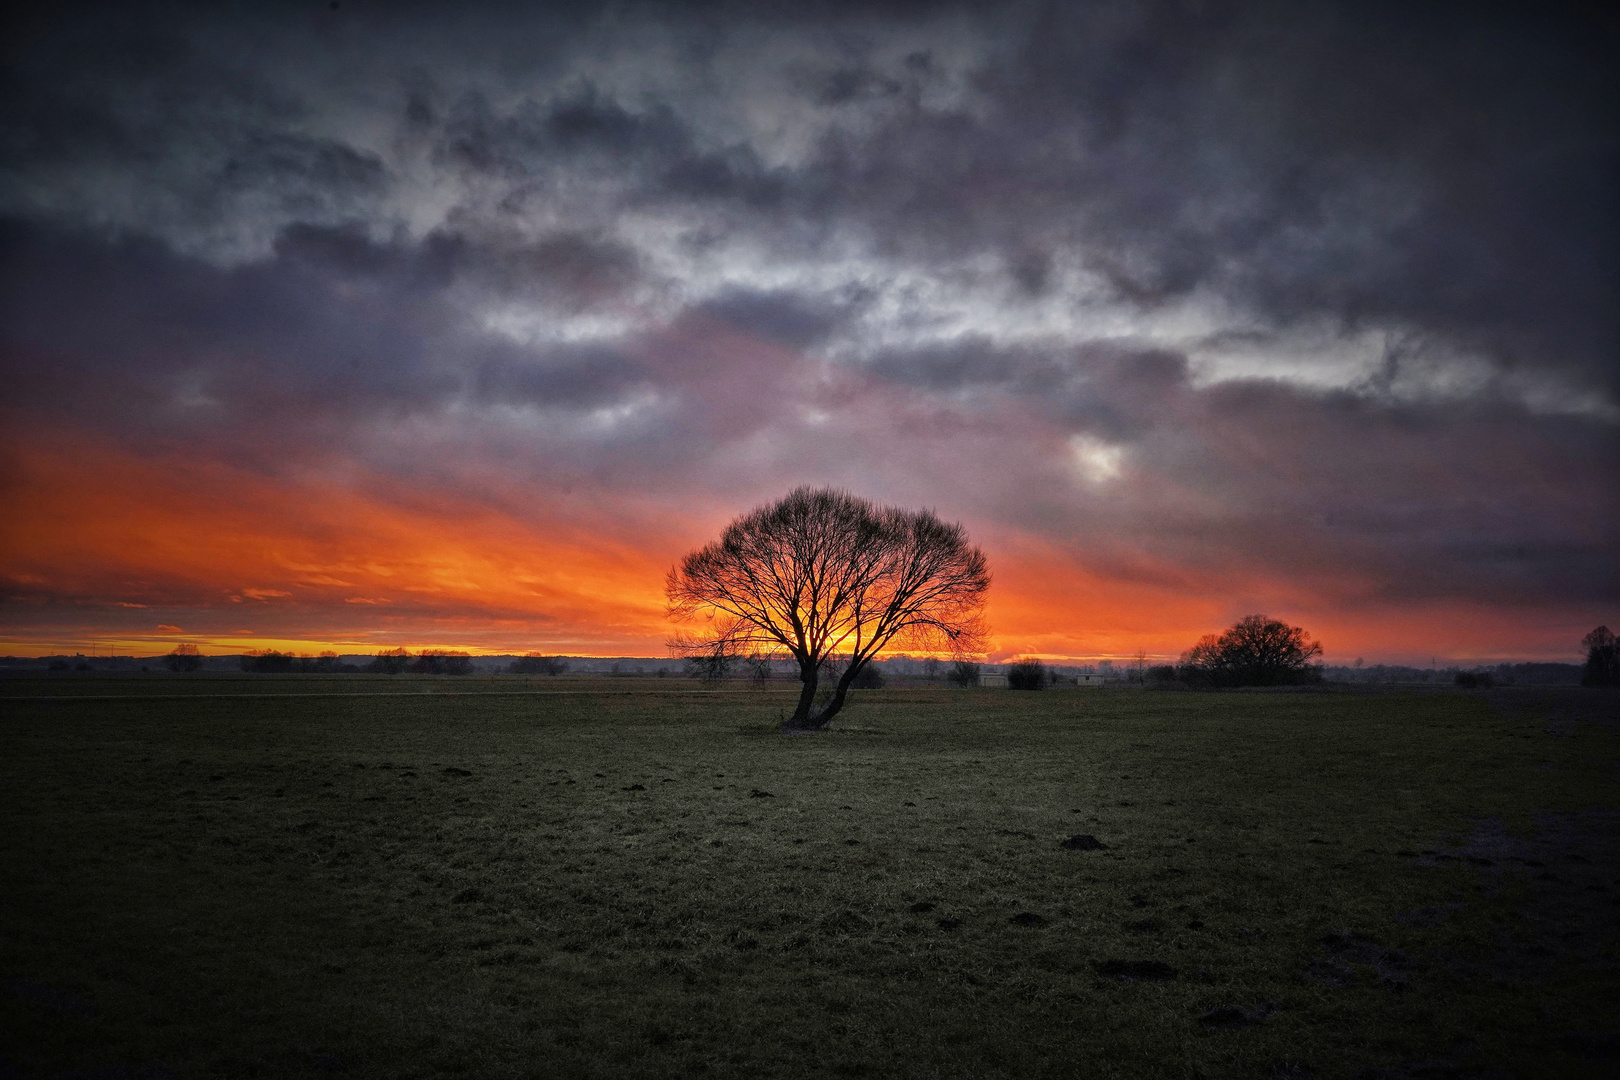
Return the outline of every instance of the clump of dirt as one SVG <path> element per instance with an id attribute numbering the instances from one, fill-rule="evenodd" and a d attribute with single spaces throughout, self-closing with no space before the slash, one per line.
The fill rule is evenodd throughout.
<path id="1" fill-rule="evenodd" d="M 473 775 L 471 771 L 456 767 L 447 767 L 442 770 L 442 774 L 447 776 L 464 777 L 469 777 Z"/>
<path id="2" fill-rule="evenodd" d="M 1124 926 L 1128 932 L 1147 934 L 1161 932 L 1164 928 L 1164 923 L 1158 918 L 1146 918 L 1144 919 L 1127 921 Z"/>
<path id="3" fill-rule="evenodd" d="M 912 914 L 924 914 L 934 910 L 935 906 L 932 902 L 921 901 L 911 905 L 909 909 Z"/>
<path id="4" fill-rule="evenodd" d="M 1047 924 L 1047 920 L 1042 916 L 1034 912 L 1022 911 L 1011 916 L 1008 922 L 1025 927 L 1040 927 Z"/>
<path id="5" fill-rule="evenodd" d="M 756 787 L 750 790 L 749 797 L 754 798 L 774 798 L 773 794 Z"/>
<path id="6" fill-rule="evenodd" d="M 485 898 L 484 894 L 478 888 L 467 888 L 456 894 L 452 899 L 451 903 L 460 904 L 482 902 Z"/>
<path id="7" fill-rule="evenodd" d="M 1098 850 L 1105 849 L 1107 845 L 1091 834 L 1075 834 L 1061 842 L 1061 847 L 1070 850 Z"/>
<path id="8" fill-rule="evenodd" d="M 620 788 L 624 791 L 643 791 L 647 790 L 644 785 L 638 783 Z"/>

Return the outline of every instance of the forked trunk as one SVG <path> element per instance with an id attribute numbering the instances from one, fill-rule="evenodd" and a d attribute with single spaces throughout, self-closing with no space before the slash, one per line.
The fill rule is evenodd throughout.
<path id="1" fill-rule="evenodd" d="M 803 682 L 800 699 L 794 715 L 782 724 L 782 734 L 800 734 L 824 731 L 845 703 L 848 690 L 857 672 L 853 666 L 845 670 L 835 684 L 832 696 L 819 710 L 814 708 L 814 697 L 818 683 L 817 669 L 813 666 L 807 668 L 801 664 L 801 678 Z"/>

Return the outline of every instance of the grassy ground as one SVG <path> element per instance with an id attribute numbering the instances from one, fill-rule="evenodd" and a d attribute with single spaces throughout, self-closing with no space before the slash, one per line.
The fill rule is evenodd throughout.
<path id="1" fill-rule="evenodd" d="M 1620 824 L 1616 697 L 1597 692 L 1238 694 L 904 690 L 866 692 L 826 736 L 783 738 L 773 732 L 788 689 L 706 692 L 681 680 L 151 677 L 14 679 L 0 684 L 0 981 L 0 1075 L 247 1076 L 995 1076 L 1202 1077 L 1606 1074 L 1616 1066 Z M 1106 846 L 1072 851 L 1060 842 L 1083 832 Z"/>

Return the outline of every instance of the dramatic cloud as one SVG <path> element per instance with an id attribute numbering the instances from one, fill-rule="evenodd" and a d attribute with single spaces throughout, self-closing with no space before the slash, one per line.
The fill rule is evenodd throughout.
<path id="1" fill-rule="evenodd" d="M 1250 610 L 1306 621 L 1336 657 L 1561 656 L 1620 600 L 1620 344 L 1615 27 L 1580 9 L 1257 2 L 1229 5 L 484 6 L 448 13 L 344 3 L 235 11 L 153 5 L 35 16 L 9 48 L 0 118 L 0 361 L 5 367 L 5 647 L 194 634 L 198 641 L 371 642 L 603 652 L 659 650 L 662 568 L 733 515 L 800 482 L 833 484 L 962 519 L 993 557 L 997 650 L 1080 656 L 1169 653 Z"/>

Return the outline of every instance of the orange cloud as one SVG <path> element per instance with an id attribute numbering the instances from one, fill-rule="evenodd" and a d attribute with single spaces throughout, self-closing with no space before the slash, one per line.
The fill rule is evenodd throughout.
<path id="1" fill-rule="evenodd" d="M 23 602 L 11 612 L 12 638 L 25 639 L 18 617 L 100 605 L 110 620 L 116 604 L 189 612 L 193 632 L 227 634 L 232 601 L 261 604 L 259 637 L 442 644 L 487 649 L 661 650 L 663 558 L 562 520 L 524 519 L 450 496 L 391 498 L 387 483 L 376 481 L 364 493 L 332 483 L 268 478 L 208 463 L 139 460 L 100 448 L 51 447 L 12 452 L 11 516 L 0 538 L 7 590 Z M 389 612 L 356 622 L 354 600 Z"/>

